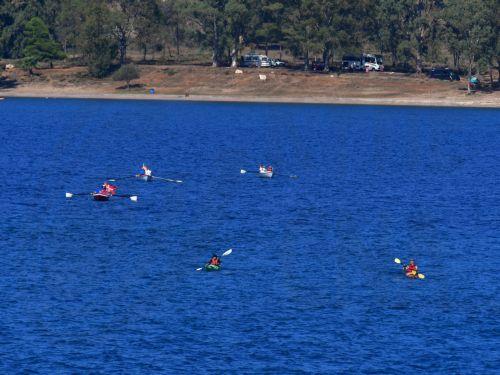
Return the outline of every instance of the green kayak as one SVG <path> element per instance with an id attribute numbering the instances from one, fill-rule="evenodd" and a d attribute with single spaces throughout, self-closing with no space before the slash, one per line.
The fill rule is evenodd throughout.
<path id="1" fill-rule="evenodd" d="M 209 272 L 214 271 L 219 271 L 221 268 L 221 266 L 219 266 L 207 264 L 208 265 L 205 265 L 204 269 Z"/>

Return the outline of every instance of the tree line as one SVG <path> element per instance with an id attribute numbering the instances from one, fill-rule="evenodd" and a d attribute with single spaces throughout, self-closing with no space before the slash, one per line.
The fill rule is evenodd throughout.
<path id="1" fill-rule="evenodd" d="M 67 56 L 78 56 L 88 68 L 91 75 L 101 77 L 107 75 L 114 63 L 125 64 L 130 48 L 141 51 L 145 61 L 148 52 L 163 52 L 167 49 L 179 59 L 181 47 L 210 51 L 212 66 L 230 65 L 236 67 L 244 48 L 259 48 L 267 53 L 269 49 L 285 49 L 302 62 L 304 69 L 308 69 L 312 55 L 322 59 L 327 70 L 334 55 L 338 60 L 341 54 L 368 49 L 388 56 L 392 67 L 421 72 L 425 66 L 434 64 L 449 65 L 458 70 L 467 70 L 470 74 L 476 69 L 492 70 L 500 67 L 498 32 L 500 0 L 245 0 L 0 0 L 0 57 L 21 59 L 29 70 L 39 62 L 61 59 Z"/>

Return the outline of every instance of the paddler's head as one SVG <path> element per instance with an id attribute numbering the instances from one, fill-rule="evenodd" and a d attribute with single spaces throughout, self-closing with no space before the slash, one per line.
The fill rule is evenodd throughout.
<path id="1" fill-rule="evenodd" d="M 414 260 L 412 259 L 410 259 L 410 264 L 413 265 L 414 265 Z"/>

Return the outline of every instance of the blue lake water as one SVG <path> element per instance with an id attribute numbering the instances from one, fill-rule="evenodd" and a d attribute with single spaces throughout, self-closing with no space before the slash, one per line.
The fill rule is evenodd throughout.
<path id="1" fill-rule="evenodd" d="M 450 374 L 494 374 L 499 368 L 500 311 L 498 258 L 500 247 L 500 115 L 499 110 L 376 107 L 69 100 L 8 99 L 0 102 L 0 209 L 0 373 L 162 373 L 268 373 L 272 374 L 329 373 L 399 374 L 403 371 Z M 65 192 L 92 192 L 108 177 L 134 175 L 145 161 L 157 176 L 184 179 L 184 185 L 126 180 L 117 182 L 121 194 L 139 194 L 138 202 L 118 198 L 98 203 L 85 196 L 65 199 Z M 240 173 L 240 169 L 255 170 L 259 163 L 272 164 L 278 173 L 299 175 L 297 179 L 277 177 L 270 180 Z M 409 280 L 392 260 L 415 258 L 426 280 Z M 223 258 L 223 270 L 217 273 L 197 272 L 214 251 L 220 253 L 231 247 L 234 253 Z"/>

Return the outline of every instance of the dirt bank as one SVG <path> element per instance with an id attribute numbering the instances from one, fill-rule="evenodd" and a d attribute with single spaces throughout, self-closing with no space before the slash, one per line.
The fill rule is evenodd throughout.
<path id="1" fill-rule="evenodd" d="M 179 66 L 140 66 L 141 78 L 133 81 L 131 90 L 125 89 L 123 82 L 116 82 L 109 78 L 99 80 L 88 77 L 85 68 L 79 67 L 36 70 L 34 76 L 28 76 L 24 71 L 16 69 L 3 73 L 4 78 L 0 87 L 0 96 L 114 98 L 176 100 L 197 100 L 310 103 L 406 105 L 458 106 L 471 107 L 500 107 L 500 92 L 478 92 L 472 95 L 466 95 L 464 80 L 457 82 L 441 81 L 407 74 L 384 72 L 337 74 L 310 73 L 285 69 L 241 69 L 242 74 L 235 74 L 235 69 L 177 65 Z M 152 87 L 155 91 L 154 96 L 148 92 Z M 259 75 L 265 75 L 265 80 L 260 79 Z"/>

